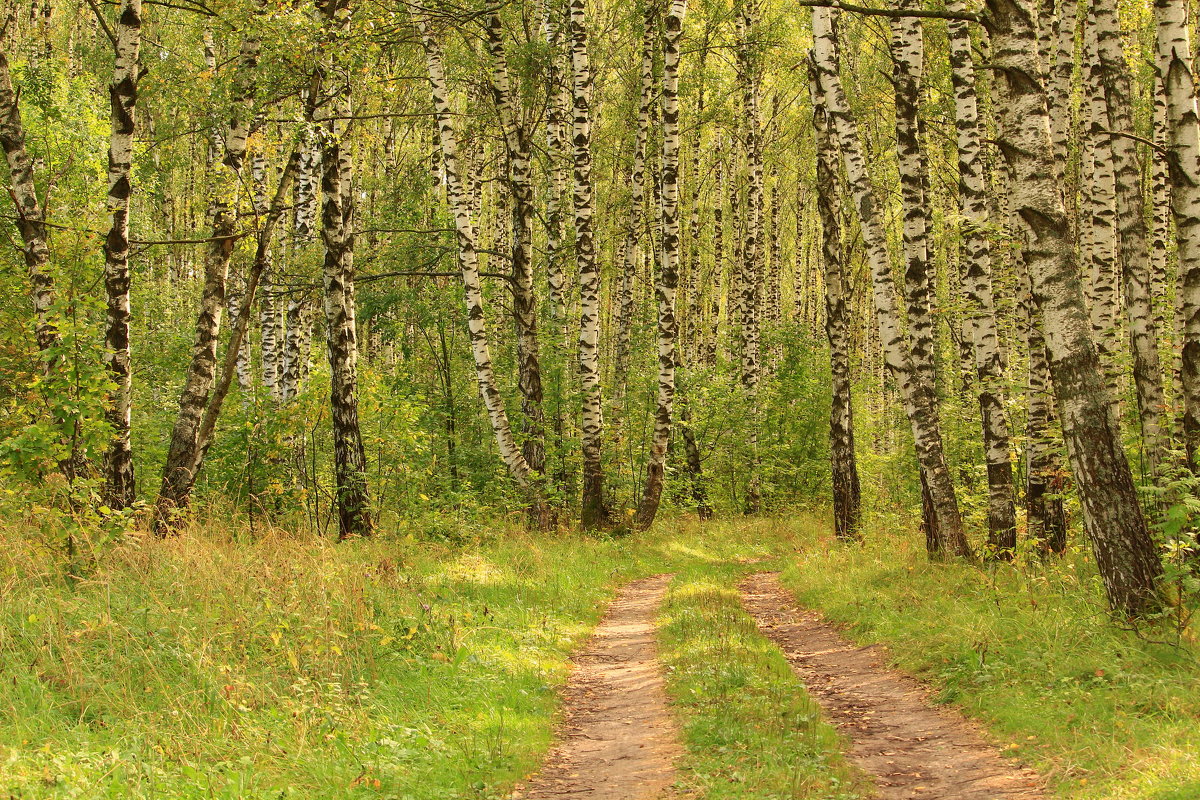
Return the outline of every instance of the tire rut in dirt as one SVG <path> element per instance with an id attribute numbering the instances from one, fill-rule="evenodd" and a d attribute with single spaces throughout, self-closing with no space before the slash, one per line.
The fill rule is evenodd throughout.
<path id="1" fill-rule="evenodd" d="M 882 648 L 855 646 L 815 612 L 797 607 L 775 573 L 760 573 L 743 580 L 739 586 L 745 607 L 766 637 L 779 646 L 815 701 L 851 744 L 849 754 L 856 764 L 875 781 L 878 800 L 1046 800 L 1038 774 L 1001 756 L 999 750 L 987 741 L 978 726 L 950 708 L 935 708 L 921 684 L 882 665 Z"/>
<path id="2" fill-rule="evenodd" d="M 547 757 L 544 768 L 515 796 L 529 800 L 584 798 L 588 800 L 650 800 L 666 795 L 675 778 L 674 759 L 681 753 L 678 732 L 668 706 L 656 649 L 655 618 L 672 576 L 650 577 L 627 584 L 617 595 L 583 652 L 574 659 L 575 668 L 564 695 L 564 720 L 560 730 L 560 740 Z"/>

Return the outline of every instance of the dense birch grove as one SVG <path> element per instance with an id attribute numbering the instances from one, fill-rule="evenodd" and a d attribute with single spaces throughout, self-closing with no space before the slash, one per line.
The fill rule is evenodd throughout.
<path id="1" fill-rule="evenodd" d="M 338 538 L 372 535 L 404 520 L 510 515 L 534 529 L 643 530 L 665 515 L 734 516 L 830 506 L 840 539 L 871 537 L 870 520 L 896 516 L 920 527 L 930 558 L 978 561 L 1053 558 L 1072 547 L 1090 551 L 1111 608 L 1134 615 L 1158 607 L 1163 571 L 1194 553 L 1200 441 L 1200 134 L 1190 4 L 1178 0 L 1118 4 L 1111 0 L 894 0 L 849 8 L 814 0 L 544 0 L 495 6 L 315 0 L 153 3 L 7 2 L 0 42 L 0 142 L 6 155 L 8 240 L 0 337 L 0 476 L 67 520 L 176 535 L 207 514 L 244 514 L 253 525 L 303 525 Z"/>

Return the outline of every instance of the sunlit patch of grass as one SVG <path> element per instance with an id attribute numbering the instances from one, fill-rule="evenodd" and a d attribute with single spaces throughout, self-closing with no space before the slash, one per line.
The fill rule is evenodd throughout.
<path id="1" fill-rule="evenodd" d="M 1052 780 L 1060 796 L 1084 800 L 1161 800 L 1200 797 L 1200 647 L 1185 640 L 1176 647 L 1171 631 L 1153 624 L 1132 632 L 1109 620 L 1095 571 L 1086 553 L 1073 552 L 1060 561 L 979 567 L 929 562 L 917 535 L 871 527 L 864 546 L 837 544 L 823 527 L 810 525 L 800 531 L 811 539 L 783 573 L 783 582 L 807 605 L 823 609 L 830 619 L 850 623 L 850 635 L 863 642 L 886 642 L 898 665 L 934 685 L 939 701 L 956 704 L 986 723 L 1000 746 L 1013 756 L 1030 761 Z"/>
<path id="2" fill-rule="evenodd" d="M 143 536 L 99 551 L 81 579 L 67 580 L 61 559 L 16 526 L 0 528 L 0 794 L 32 798 L 296 798 L 388 797 L 426 800 L 505 797 L 513 783 L 532 771 L 551 742 L 558 690 L 568 675 L 568 657 L 595 624 L 617 585 L 636 577 L 692 564 L 749 557 L 788 547 L 784 532 L 764 524 L 708 525 L 669 519 L 649 533 L 617 539 L 558 533 L 541 536 L 510 529 L 424 539 L 401 534 L 339 544 L 275 529 L 248 531 L 210 520 L 166 542 Z"/>
<path id="3" fill-rule="evenodd" d="M 738 570 L 707 568 L 682 574 L 673 583 L 660 615 L 662 650 L 669 691 L 682 720 L 687 748 L 679 787 L 686 795 L 704 798 L 818 798 L 836 800 L 866 796 L 864 785 L 842 758 L 842 744 L 833 728 L 821 720 L 819 708 L 807 697 L 803 686 L 777 647 L 762 636 L 739 602 L 733 583 Z"/>

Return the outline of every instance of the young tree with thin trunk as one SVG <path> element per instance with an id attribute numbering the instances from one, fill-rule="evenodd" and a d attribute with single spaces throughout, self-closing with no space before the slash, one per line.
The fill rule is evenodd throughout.
<path id="1" fill-rule="evenodd" d="M 476 246 L 477 232 L 471 216 L 471 197 L 460 172 L 457 135 L 453 127 L 454 114 L 450 105 L 441 46 L 433 33 L 431 21 L 423 15 L 414 13 L 414 21 L 424 47 L 435 115 L 437 121 L 448 200 L 455 223 L 458 259 L 464 286 L 469 333 L 479 389 L 503 461 L 511 477 L 518 486 L 531 492 L 536 490 L 533 473 L 515 441 L 493 367 L 487 333 Z M 535 495 L 535 505 L 543 502 Z"/>
<path id="2" fill-rule="evenodd" d="M 1056 182 L 1047 100 L 1037 49 L 1034 10 L 1027 0 L 987 0 L 985 17 L 993 46 L 993 65 L 998 83 L 1000 129 L 997 144 L 1012 178 L 1011 199 L 1026 239 L 1022 254 L 1030 272 L 1034 296 L 1046 327 L 1050 370 L 1061 415 L 1064 436 L 1084 515 L 1084 522 L 1111 607 L 1133 615 L 1157 607 L 1156 582 L 1162 567 L 1139 502 L 1131 473 L 1105 405 L 1103 383 L 1070 239 L 1063 201 Z"/>
<path id="3" fill-rule="evenodd" d="M 943 448 L 936 405 L 915 374 L 901 327 L 891 261 L 882 219 L 860 144 L 858 128 L 849 108 L 839 73 L 839 55 L 832 11 L 827 8 L 813 8 L 814 57 L 832 128 L 838 138 L 849 186 L 860 220 L 863 240 L 871 270 L 875 310 L 884 360 L 899 389 L 912 430 L 919 463 L 924 473 L 937 523 L 940 548 L 953 556 L 969 558 L 973 555 L 966 538 Z"/>
<path id="4" fill-rule="evenodd" d="M 630 189 L 630 205 L 622 247 L 622 267 L 616 312 L 616 340 L 614 348 L 614 405 L 619 408 L 623 405 L 626 389 L 635 308 L 633 290 L 641 255 L 640 246 L 645 220 L 645 191 L 646 153 L 649 134 L 651 111 L 655 93 L 654 80 L 655 45 L 657 38 L 657 0 L 644 0 L 642 52 L 639 74 L 640 80 L 639 109 L 629 181 Z"/>
<path id="5" fill-rule="evenodd" d="M 38 349 L 46 353 L 60 342 L 58 324 L 54 317 L 55 291 L 54 280 L 49 270 L 51 256 L 46 220 L 35 186 L 33 165 L 25 144 L 26 135 L 19 106 L 19 93 L 14 89 L 6 53 L 0 50 L 0 147 L 4 151 L 10 174 L 10 190 L 16 210 L 16 224 L 23 243 L 23 255 L 29 282 L 34 315 L 34 334 Z M 52 366 L 48 358 L 46 368 Z"/>
<path id="6" fill-rule="evenodd" d="M 113 438 L 105 458 L 105 501 L 113 509 L 124 509 L 134 502 L 136 492 L 131 440 L 132 372 L 130 337 L 131 316 L 129 250 L 129 216 L 132 191 L 132 165 L 140 67 L 139 59 L 142 23 L 142 0 L 123 0 L 115 29 L 115 66 L 110 90 L 111 128 L 108 162 L 108 207 L 113 221 L 104 242 L 105 269 L 104 278 L 107 305 L 106 348 L 105 361 L 115 387 L 106 417 L 112 428 Z"/>

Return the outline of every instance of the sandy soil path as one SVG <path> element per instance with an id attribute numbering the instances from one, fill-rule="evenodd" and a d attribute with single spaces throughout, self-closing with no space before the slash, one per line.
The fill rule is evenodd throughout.
<path id="1" fill-rule="evenodd" d="M 850 756 L 875 782 L 879 800 L 1046 800 L 1039 775 L 1001 756 L 999 750 L 987 741 L 979 727 L 952 709 L 932 706 L 926 690 L 917 682 L 885 666 L 880 648 L 855 646 L 815 612 L 797 607 L 792 594 L 782 587 L 774 573 L 759 573 L 744 580 L 739 586 L 745 606 L 763 633 L 782 649 L 792 666 L 831 721 L 851 742 Z"/>
<path id="2" fill-rule="evenodd" d="M 575 658 L 575 668 L 565 693 L 565 717 L 559 744 L 550 752 L 543 770 L 515 795 L 526 800 L 559 800 L 563 798 L 595 800 L 650 800 L 664 796 L 675 778 L 673 761 L 681 751 L 678 732 L 669 710 L 657 656 L 654 620 L 671 578 L 667 574 L 632 582 L 621 590 L 583 652 Z"/>

